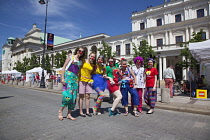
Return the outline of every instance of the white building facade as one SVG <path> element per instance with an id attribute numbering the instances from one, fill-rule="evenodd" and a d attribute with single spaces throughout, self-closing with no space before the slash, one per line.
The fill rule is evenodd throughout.
<path id="1" fill-rule="evenodd" d="M 116 53 L 118 58 L 122 58 L 132 59 L 133 49 L 132 42 L 136 45 L 141 45 L 141 40 L 146 40 L 149 44 L 149 45 L 153 46 L 153 50 L 159 54 L 158 66 L 159 74 L 159 79 L 163 81 L 163 70 L 166 69 L 167 65 L 175 65 L 186 58 L 180 56 L 180 50 L 183 49 L 180 45 L 180 43 L 184 43 L 189 41 L 192 37 L 193 32 L 199 32 L 202 28 L 204 32 L 203 39 L 210 39 L 210 0 L 172 0 L 156 7 L 150 7 L 143 11 L 132 13 L 131 20 L 132 31 L 128 33 L 120 35 L 114 36 L 110 36 L 106 34 L 99 34 L 91 36 L 70 41 L 62 41 L 62 43 L 55 44 L 53 52 L 48 50 L 46 52 L 52 59 L 51 64 L 54 64 L 54 56 L 64 50 L 65 51 L 72 50 L 73 53 L 76 48 L 81 46 L 86 48 L 87 54 L 91 52 L 97 52 L 97 49 L 102 47 L 102 41 L 106 42 L 112 47 L 112 51 Z M 37 55 L 41 61 L 43 50 L 41 46 L 41 42 L 36 42 L 37 38 L 41 37 L 41 30 L 35 26 L 26 34 L 25 39 L 25 43 L 18 45 L 21 39 L 16 38 L 14 47 L 12 50 L 12 55 L 11 62 L 13 67 L 15 62 L 25 56 L 29 57 L 33 54 Z M 177 67 L 175 68 L 177 79 L 187 79 L 186 75 L 187 71 Z"/>

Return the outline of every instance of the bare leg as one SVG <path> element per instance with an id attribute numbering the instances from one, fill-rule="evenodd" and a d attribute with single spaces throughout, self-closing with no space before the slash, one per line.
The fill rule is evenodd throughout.
<path id="1" fill-rule="evenodd" d="M 58 112 L 58 116 L 59 120 L 63 120 L 63 118 L 62 114 L 65 107 L 61 107 Z"/>
<path id="2" fill-rule="evenodd" d="M 88 92 L 86 95 L 85 93 L 85 97 L 86 107 L 86 114 L 89 114 L 90 100 L 90 94 Z"/>
<path id="3" fill-rule="evenodd" d="M 114 100 L 111 110 L 114 111 L 116 107 L 119 103 L 122 98 L 122 94 L 121 94 L 120 90 L 118 90 L 113 93 L 113 94 L 116 98 Z"/>
<path id="4" fill-rule="evenodd" d="M 84 94 L 79 94 L 79 101 L 78 99 L 79 103 L 79 110 L 81 115 L 84 115 L 82 108 L 83 110 L 83 106 Z"/>
<path id="5" fill-rule="evenodd" d="M 71 114 L 72 110 L 70 109 L 68 109 L 67 118 L 68 119 L 72 120 L 76 120 L 76 118 L 72 117 Z"/>

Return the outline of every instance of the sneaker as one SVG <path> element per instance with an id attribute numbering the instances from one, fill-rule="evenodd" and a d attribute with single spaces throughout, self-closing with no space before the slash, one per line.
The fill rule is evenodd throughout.
<path id="1" fill-rule="evenodd" d="M 120 111 L 116 109 L 114 112 L 114 115 L 120 115 L 122 113 L 118 112 Z"/>
<path id="2" fill-rule="evenodd" d="M 109 113 L 109 116 L 114 116 L 115 114 L 113 113 L 115 112 L 111 110 L 111 108 L 108 109 Z"/>

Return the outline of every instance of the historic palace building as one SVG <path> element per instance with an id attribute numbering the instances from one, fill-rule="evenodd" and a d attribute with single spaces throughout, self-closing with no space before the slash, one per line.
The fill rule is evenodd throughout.
<path id="1" fill-rule="evenodd" d="M 189 41 L 192 37 L 193 32 L 199 32 L 202 28 L 204 32 L 203 39 L 210 39 L 210 0 L 171 0 L 170 2 L 166 2 L 161 5 L 153 7 L 148 7 L 145 11 L 133 12 L 131 18 L 132 27 L 132 31 L 128 33 L 115 36 L 110 36 L 104 33 L 91 36 L 74 40 L 71 40 L 59 37 L 55 37 L 54 50 L 52 51 L 46 50 L 46 54 L 50 55 L 52 59 L 52 64 L 54 64 L 54 57 L 57 53 L 61 53 L 62 49 L 66 51 L 70 50 L 74 51 L 76 47 L 82 46 L 86 48 L 88 54 L 91 52 L 97 52 L 97 49 L 102 47 L 102 41 L 106 42 L 112 47 L 112 51 L 115 52 L 118 58 L 122 58 L 132 59 L 133 49 L 132 42 L 136 45 L 141 45 L 141 41 L 145 40 L 152 46 L 154 51 L 157 52 L 159 60 L 158 61 L 159 78 L 162 80 L 163 70 L 166 69 L 167 65 L 174 65 L 177 79 L 187 79 L 186 72 L 187 71 L 175 65 L 180 61 L 184 60 L 185 58 L 180 56 L 180 50 L 184 48 L 179 43 L 184 43 Z M 25 56 L 30 58 L 33 53 L 40 58 L 41 61 L 43 50 L 41 39 L 43 39 L 44 34 L 42 33 L 40 29 L 33 25 L 33 28 L 26 34 L 24 38 L 8 38 L 8 43 L 2 47 L 3 52 L 2 57 L 2 69 L 3 71 L 12 69 L 17 61 L 21 61 Z"/>

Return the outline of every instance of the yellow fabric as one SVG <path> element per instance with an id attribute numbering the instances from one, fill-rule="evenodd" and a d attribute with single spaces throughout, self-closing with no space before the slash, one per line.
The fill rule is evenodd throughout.
<path id="1" fill-rule="evenodd" d="M 105 74 L 105 67 L 103 66 L 99 66 L 97 63 L 95 71 L 94 70 L 93 74 L 101 74 L 101 75 Z"/>
<path id="2" fill-rule="evenodd" d="M 84 62 L 82 66 L 81 67 L 80 72 L 80 76 L 79 80 L 81 81 L 88 82 L 93 82 L 93 80 L 91 78 L 91 73 L 93 69 L 94 65 L 92 64 L 91 64 Z"/>

